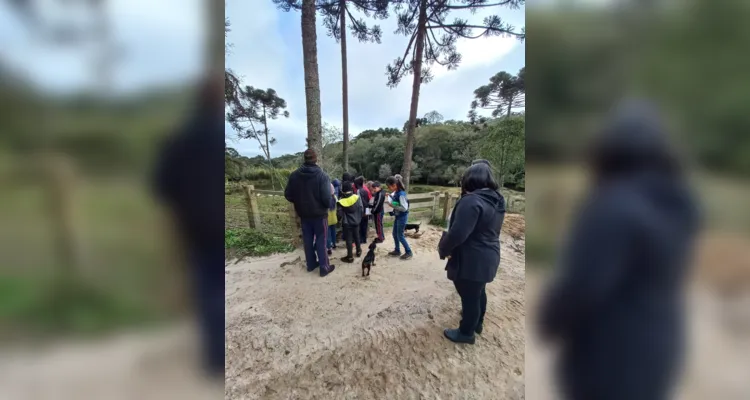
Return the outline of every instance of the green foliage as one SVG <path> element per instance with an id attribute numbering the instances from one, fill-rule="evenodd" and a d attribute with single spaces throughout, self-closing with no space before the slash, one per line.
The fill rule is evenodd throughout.
<path id="1" fill-rule="evenodd" d="M 474 91 L 475 99 L 471 104 L 471 109 L 468 116 L 471 121 L 476 121 L 478 117 L 476 111 L 477 108 L 490 109 L 493 117 L 498 117 L 502 115 L 510 116 L 514 109 L 525 107 L 525 66 L 515 76 L 503 71 L 490 78 L 490 83 L 482 86 L 478 88 Z"/>
<path id="2" fill-rule="evenodd" d="M 482 139 L 480 153 L 483 158 L 489 160 L 495 170 L 499 183 L 512 182 L 517 188 L 525 188 L 525 116 L 512 116 L 492 123 L 487 127 L 488 135 Z"/>
<path id="3" fill-rule="evenodd" d="M 264 256 L 276 253 L 289 253 L 295 249 L 291 244 L 276 237 L 250 228 L 225 229 L 225 248 L 232 257 L 240 258 L 248 256 Z"/>

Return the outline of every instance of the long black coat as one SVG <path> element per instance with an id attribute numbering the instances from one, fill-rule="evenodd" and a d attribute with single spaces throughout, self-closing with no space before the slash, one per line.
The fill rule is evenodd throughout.
<path id="1" fill-rule="evenodd" d="M 682 292 L 688 263 L 687 259 L 696 230 L 697 214 L 688 188 L 673 172 L 658 168 L 656 159 L 642 165 L 644 154 L 656 155 L 661 141 L 647 137 L 658 134 L 658 129 L 648 125 L 648 120 L 625 117 L 611 131 L 612 155 L 620 161 L 611 165 L 612 174 L 595 186 L 577 216 L 556 275 L 542 302 L 539 325 L 543 338 L 560 343 L 562 353 L 558 361 L 558 378 L 562 391 L 567 399 L 650 400 L 666 399 L 676 378 L 682 358 L 683 334 L 683 303 Z"/>
<path id="2" fill-rule="evenodd" d="M 329 178 L 321 168 L 314 164 L 304 164 L 290 175 L 285 191 L 285 196 L 288 201 L 294 204 L 295 210 L 301 218 L 327 218 L 331 198 Z"/>
<path id="3" fill-rule="evenodd" d="M 500 261 L 500 244 L 499 237 L 505 213 L 505 200 L 499 192 L 489 189 L 483 189 L 466 194 L 458 200 L 451 215 L 449 229 L 439 243 L 439 253 L 441 257 L 451 256 L 447 263 L 446 268 L 448 279 L 453 280 L 457 279 L 488 283 L 493 281 L 497 272 Z"/>

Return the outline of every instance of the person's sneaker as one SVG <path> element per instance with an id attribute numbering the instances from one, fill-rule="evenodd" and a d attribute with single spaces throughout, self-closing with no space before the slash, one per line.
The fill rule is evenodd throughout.
<path id="1" fill-rule="evenodd" d="M 307 271 L 310 272 L 311 272 L 318 268 L 319 267 L 319 263 L 316 263 L 314 267 L 310 268 L 311 267 L 307 267 Z"/>
<path id="2" fill-rule="evenodd" d="M 374 241 L 376 242 L 374 243 L 378 244 L 382 244 L 384 241 L 385 240 L 378 239 Z"/>
<path id="3" fill-rule="evenodd" d="M 346 256 L 341 258 L 341 261 L 347 263 L 353 263 L 355 258 Z"/>
<path id="4" fill-rule="evenodd" d="M 413 256 L 413 254 L 411 253 L 406 253 L 401 256 L 400 257 L 401 260 L 408 260 L 412 258 Z"/>
<path id="5" fill-rule="evenodd" d="M 327 253 L 329 256 L 332 255 L 332 249 L 328 249 L 327 252 Z"/>
<path id="6" fill-rule="evenodd" d="M 481 334 L 483 330 L 483 326 L 484 325 L 480 324 L 475 328 L 475 333 L 481 335 Z"/>
<path id="7" fill-rule="evenodd" d="M 360 249 L 356 251 L 356 256 L 357 258 L 361 257 L 362 253 L 361 249 Z"/>
<path id="8" fill-rule="evenodd" d="M 326 269 L 322 268 L 321 269 L 320 277 L 324 277 L 326 276 L 335 270 L 335 265 L 328 265 L 330 266 Z"/>
<path id="9" fill-rule="evenodd" d="M 399 251 L 391 251 L 393 252 L 389 252 L 388 255 L 393 257 L 397 257 L 401 256 L 401 252 Z"/>
<path id="10" fill-rule="evenodd" d="M 461 333 L 459 329 L 444 329 L 444 336 L 455 343 L 475 344 L 475 335 L 468 336 Z"/>

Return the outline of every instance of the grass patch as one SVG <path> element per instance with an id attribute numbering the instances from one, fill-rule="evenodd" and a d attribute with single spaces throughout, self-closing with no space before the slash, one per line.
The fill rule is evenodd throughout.
<path id="1" fill-rule="evenodd" d="M 250 228 L 225 229 L 225 248 L 227 251 L 227 255 L 233 258 L 264 256 L 277 253 L 287 253 L 293 251 L 294 247 L 289 242 L 272 235 Z"/>

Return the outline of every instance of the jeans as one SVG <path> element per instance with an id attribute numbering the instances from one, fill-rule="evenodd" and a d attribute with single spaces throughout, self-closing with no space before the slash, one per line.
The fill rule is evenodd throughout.
<path id="1" fill-rule="evenodd" d="M 319 264 L 322 275 L 329 270 L 329 262 L 326 245 L 327 241 L 328 225 L 327 216 L 320 218 L 306 218 L 301 220 L 303 239 L 307 269 L 311 271 Z"/>
<path id="2" fill-rule="evenodd" d="M 460 332 L 464 335 L 472 336 L 476 328 L 483 324 L 487 301 L 486 292 L 486 283 L 456 279 L 454 285 L 461 299 L 462 307 L 462 318 L 459 327 Z"/>
<path id="3" fill-rule="evenodd" d="M 357 252 L 361 252 L 359 233 L 359 225 L 342 225 L 343 233 L 344 238 L 346 243 L 347 255 L 349 258 L 353 257 L 353 253 L 352 244 L 356 245 Z"/>
<path id="4" fill-rule="evenodd" d="M 395 251 L 400 254 L 400 247 L 402 244 L 407 255 L 412 253 L 412 252 L 407 242 L 404 234 L 405 228 L 408 218 L 408 213 L 409 212 L 397 215 L 395 218 L 393 229 L 393 236 L 395 244 Z"/>
<path id="5" fill-rule="evenodd" d="M 330 227 L 330 224 L 328 228 L 327 241 L 327 249 L 331 249 L 335 246 L 336 242 L 336 229 L 335 225 Z"/>

